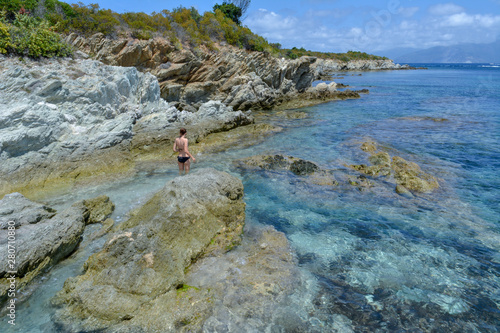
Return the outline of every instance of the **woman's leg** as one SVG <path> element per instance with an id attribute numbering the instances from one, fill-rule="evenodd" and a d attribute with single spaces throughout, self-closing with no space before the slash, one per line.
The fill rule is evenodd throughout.
<path id="1" fill-rule="evenodd" d="M 182 171 L 184 171 L 184 163 L 178 162 L 179 171 L 179 175 L 182 175 Z"/>
<path id="2" fill-rule="evenodd" d="M 186 174 L 188 174 L 190 170 L 190 161 L 189 159 L 184 163 L 185 173 Z"/>

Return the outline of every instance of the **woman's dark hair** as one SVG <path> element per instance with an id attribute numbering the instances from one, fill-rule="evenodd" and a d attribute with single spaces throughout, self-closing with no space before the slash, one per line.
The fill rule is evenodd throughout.
<path id="1" fill-rule="evenodd" d="M 187 132 L 185 128 L 181 128 L 180 130 L 180 134 L 183 135 Z"/>

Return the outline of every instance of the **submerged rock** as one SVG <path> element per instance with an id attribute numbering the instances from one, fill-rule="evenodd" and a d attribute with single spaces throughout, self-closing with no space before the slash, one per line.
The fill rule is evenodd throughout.
<path id="1" fill-rule="evenodd" d="M 289 119 L 303 119 L 308 117 L 308 115 L 306 112 L 298 111 L 280 111 L 275 114 L 275 115 L 281 117 L 283 117 Z"/>
<path id="2" fill-rule="evenodd" d="M 411 192 L 405 187 L 402 185 L 400 185 L 398 184 L 395 189 L 396 193 L 397 193 L 407 198 L 413 198 L 413 196 Z"/>
<path id="3" fill-rule="evenodd" d="M 297 175 L 306 175 L 311 174 L 319 170 L 319 168 L 315 163 L 298 158 L 289 156 L 281 155 L 260 155 L 256 156 L 253 156 L 239 161 L 241 166 L 247 166 L 258 167 L 262 169 L 269 170 L 274 170 L 285 169 L 290 171 Z"/>
<path id="4" fill-rule="evenodd" d="M 238 149 L 247 147 L 261 142 L 269 136 L 278 132 L 282 131 L 283 128 L 263 123 L 253 124 L 239 127 L 230 131 L 212 133 L 202 138 L 199 138 L 200 141 L 192 150 L 198 153 L 200 152 L 205 153 L 211 153 L 223 151 L 229 149 Z"/>
<path id="5" fill-rule="evenodd" d="M 420 167 L 415 162 L 409 162 L 398 156 L 393 156 L 391 161 L 390 155 L 386 152 L 379 152 L 376 143 L 371 141 L 367 141 L 362 143 L 360 148 L 364 151 L 370 153 L 368 160 L 374 165 L 368 166 L 364 164 L 356 165 L 349 165 L 350 168 L 372 177 L 383 176 L 388 176 L 390 181 L 390 176 L 395 177 L 392 181 L 397 183 L 396 192 L 406 197 L 411 197 L 412 195 L 408 190 L 419 192 L 430 192 L 440 187 L 436 177 L 422 171 Z"/>
<path id="6" fill-rule="evenodd" d="M 439 187 L 439 183 L 435 177 L 422 171 L 419 166 L 415 163 L 409 162 L 398 156 L 394 156 L 392 159 L 392 167 L 394 171 L 394 175 L 396 180 L 398 184 L 402 185 L 411 190 L 419 192 L 429 192 Z"/>
<path id="7" fill-rule="evenodd" d="M 239 243 L 245 217 L 245 204 L 242 199 L 243 193 L 242 182 L 228 174 L 211 169 L 201 169 L 186 176 L 176 178 L 168 183 L 143 206 L 138 210 L 112 234 L 102 250 L 89 258 L 85 264 L 85 274 L 67 280 L 62 291 L 54 298 L 53 303 L 61 307 L 56 313 L 56 323 L 68 332 L 99 330 L 115 325 L 124 324 L 139 316 L 146 322 L 151 321 L 151 317 L 146 315 L 147 311 L 159 305 L 162 311 L 176 311 L 170 298 L 175 295 L 176 288 L 185 284 L 186 269 L 200 258 L 224 253 Z"/>
<path id="8" fill-rule="evenodd" d="M 66 257 L 74 251 L 80 242 L 85 227 L 91 215 L 93 224 L 101 221 L 108 216 L 95 204 L 86 206 L 84 200 L 59 213 L 49 207 L 30 201 L 19 193 L 11 193 L 0 200 L 0 223 L 1 229 L 6 229 L 10 226 L 15 226 L 15 247 L 16 251 L 15 262 L 12 267 L 7 260 L 0 261 L 0 303 L 5 302 L 9 285 L 7 278 L 11 276 L 10 271 L 16 271 L 17 285 L 18 290 L 21 289 L 42 272 Z M 0 252 L 8 253 L 8 240 L 6 236 L 0 240 Z M 104 202 L 111 204 L 108 197 L 103 196 L 86 202 Z"/>
<path id="9" fill-rule="evenodd" d="M 298 176 L 304 177 L 303 179 L 307 182 L 315 185 L 332 186 L 338 185 L 338 182 L 331 171 L 322 169 L 318 165 L 313 162 L 290 156 L 276 154 L 278 155 L 259 155 L 253 156 L 237 161 L 238 166 L 243 169 L 254 168 L 259 168 L 265 170 L 287 170 Z"/>

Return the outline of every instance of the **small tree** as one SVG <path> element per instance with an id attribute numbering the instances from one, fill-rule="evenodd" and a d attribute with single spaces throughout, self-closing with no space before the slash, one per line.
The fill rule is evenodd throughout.
<path id="1" fill-rule="evenodd" d="M 250 5 L 251 0 L 231 0 L 231 3 L 240 8 L 241 10 L 241 15 L 244 16 Z"/>
<path id="2" fill-rule="evenodd" d="M 232 3 L 228 3 L 224 1 L 221 5 L 217 4 L 215 4 L 213 8 L 214 12 L 219 9 L 225 16 L 229 18 L 237 24 L 240 25 L 241 23 L 240 18 L 242 15 L 242 11 L 240 7 L 238 7 Z"/>

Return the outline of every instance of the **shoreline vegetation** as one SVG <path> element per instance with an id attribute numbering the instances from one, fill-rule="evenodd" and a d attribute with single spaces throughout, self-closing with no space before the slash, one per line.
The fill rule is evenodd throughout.
<path id="1" fill-rule="evenodd" d="M 309 56 L 346 62 L 357 60 L 388 60 L 388 58 L 357 51 L 349 51 L 345 53 L 317 52 L 295 47 L 290 49 L 284 48 L 278 43 L 270 43 L 263 37 L 253 33 L 248 27 L 242 26 L 239 20 L 240 14 L 236 17 L 222 6 L 235 6 L 225 2 L 221 5 L 216 4 L 213 11 L 201 14 L 193 7 L 187 8 L 182 6 L 169 10 L 148 14 L 141 12 L 116 13 L 111 10 L 100 8 L 98 4 L 85 5 L 81 3 L 71 4 L 56 0 L 0 0 L 0 53 L 32 57 L 62 57 L 71 55 L 71 47 L 64 42 L 64 36 L 74 33 L 87 38 L 97 33 L 101 33 L 108 39 L 121 39 L 128 38 L 142 40 L 157 38 L 165 38 L 178 49 L 187 48 L 194 49 L 202 47 L 211 50 L 217 50 L 220 44 L 228 44 L 243 50 L 265 52 L 277 57 L 288 59 L 296 59 L 303 56 Z"/>

